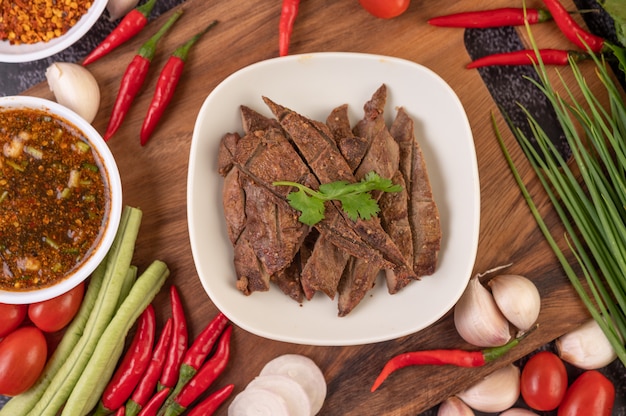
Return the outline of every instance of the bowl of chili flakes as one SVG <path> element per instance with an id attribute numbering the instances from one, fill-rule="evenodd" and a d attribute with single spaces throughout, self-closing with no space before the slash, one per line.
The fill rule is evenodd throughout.
<path id="1" fill-rule="evenodd" d="M 85 35 L 102 15 L 107 4 L 108 0 L 73 0 L 65 1 L 43 0 L 16 0 L 0 2 L 0 62 L 13 63 L 34 61 L 48 57 L 69 47 Z"/>
<path id="2" fill-rule="evenodd" d="M 68 291 L 89 277 L 104 260 L 115 239 L 122 216 L 122 194 L 121 181 L 116 162 L 105 141 L 93 127 L 76 113 L 57 103 L 41 98 L 25 96 L 0 97 L 0 303 L 27 304 L 50 299 Z"/>

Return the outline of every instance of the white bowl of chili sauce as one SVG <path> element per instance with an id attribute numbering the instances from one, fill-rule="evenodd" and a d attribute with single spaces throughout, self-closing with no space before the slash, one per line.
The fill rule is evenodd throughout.
<path id="1" fill-rule="evenodd" d="M 88 0 L 60 1 L 32 0 L 19 2 L 2 0 L 0 7 L 0 12 L 5 18 L 5 23 L 0 34 L 0 62 L 14 63 L 34 61 L 48 57 L 64 50 L 74 44 L 86 34 L 101 17 L 106 7 L 108 0 Z M 25 19 L 29 24 L 24 24 Z"/>
<path id="2" fill-rule="evenodd" d="M 54 102 L 36 97 L 14 96 L 0 99 L 0 303 L 26 304 L 49 299 L 66 292 L 88 278 L 105 257 L 113 242 L 119 225 L 122 209 L 122 192 L 120 175 L 114 158 L 104 140 L 90 124 L 71 110 Z"/>

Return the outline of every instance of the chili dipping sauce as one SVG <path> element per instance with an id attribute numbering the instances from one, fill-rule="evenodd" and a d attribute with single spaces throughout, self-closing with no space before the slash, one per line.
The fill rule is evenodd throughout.
<path id="1" fill-rule="evenodd" d="M 24 291 L 51 285 L 62 279 L 88 257 L 96 247 L 108 213 L 108 190 L 105 179 L 106 173 L 97 153 L 90 145 L 82 132 L 68 122 L 44 111 L 31 109 L 0 109 L 0 234 L 0 260 L 2 267 L 0 278 L 0 290 Z"/>

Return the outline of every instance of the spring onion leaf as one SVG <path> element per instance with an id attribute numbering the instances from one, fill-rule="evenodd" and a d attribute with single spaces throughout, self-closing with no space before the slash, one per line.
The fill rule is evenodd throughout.
<path id="1" fill-rule="evenodd" d="M 288 181 L 278 181 L 273 183 L 274 186 L 292 186 L 298 189 L 287 194 L 288 201 L 293 208 L 301 212 L 299 221 L 312 226 L 324 219 L 325 211 L 325 202 L 335 200 L 341 202 L 342 208 L 349 218 L 355 221 L 359 218 L 367 220 L 377 215 L 380 210 L 377 200 L 371 195 L 370 191 L 397 192 L 402 190 L 402 186 L 394 184 L 390 179 L 383 178 L 374 172 L 369 172 L 360 182 L 352 183 L 345 181 L 338 181 L 322 184 L 317 191 L 299 183 Z"/>
<path id="2" fill-rule="evenodd" d="M 540 80 L 528 80 L 546 95 L 553 107 L 572 153 L 573 161 L 563 159 L 538 121 L 524 108 L 533 137 L 529 137 L 509 122 L 513 133 L 550 200 L 564 227 L 567 246 L 578 265 L 582 276 L 578 275 L 539 212 L 514 163 L 494 120 L 493 124 L 500 147 L 519 187 L 540 229 L 562 266 L 564 271 L 581 300 L 606 335 L 621 362 L 626 364 L 626 347 L 623 341 L 626 337 L 626 200 L 626 140 L 626 104 L 604 61 L 592 54 L 596 67 L 595 72 L 606 91 L 608 104 L 604 104 L 591 90 L 578 65 L 570 59 L 570 67 L 576 80 L 571 88 L 560 75 L 558 79 L 566 94 L 557 92 L 541 60 L 536 67 Z M 581 94 L 574 94 L 573 87 Z"/>

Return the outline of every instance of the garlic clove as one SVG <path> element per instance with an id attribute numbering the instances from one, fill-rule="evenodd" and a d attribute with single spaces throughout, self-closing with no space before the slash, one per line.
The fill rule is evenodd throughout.
<path id="1" fill-rule="evenodd" d="M 454 311 L 454 322 L 459 335 L 466 341 L 476 346 L 485 347 L 492 347 L 504 345 L 509 341 L 511 337 L 509 323 L 497 307 L 492 295 L 481 283 L 477 276 L 471 278 L 465 291 L 455 306 Z"/>
<path id="2" fill-rule="evenodd" d="M 502 314 L 517 328 L 522 331 L 526 331 L 531 328 L 536 321 L 539 315 L 541 304 L 541 300 L 539 292 L 535 284 L 525 276 L 508 274 L 509 275 L 499 275 L 490 280 L 488 283 L 495 301 Z"/>
<path id="3" fill-rule="evenodd" d="M 500 416 L 538 416 L 537 413 L 531 411 L 523 408 L 511 408 L 500 414 Z"/>
<path id="4" fill-rule="evenodd" d="M 452 396 L 441 403 L 438 409 L 437 416 L 474 416 L 475 414 L 471 408 L 461 400 L 458 397 Z"/>
<path id="5" fill-rule="evenodd" d="M 508 409 L 513 406 L 519 397 L 520 393 L 520 369 L 511 363 L 495 371 L 471 387 L 457 395 L 460 399 L 473 409 L 481 412 L 492 413 L 500 412 Z"/>
<path id="6" fill-rule="evenodd" d="M 124 16 L 137 6 L 140 0 L 109 0 L 106 7 L 109 16 L 109 20 L 114 21 Z"/>
<path id="7" fill-rule="evenodd" d="M 558 354 L 563 360 L 579 368 L 588 370 L 601 368 L 609 364 L 617 358 L 617 354 L 606 336 L 599 325 L 594 319 L 590 319 L 578 328 L 558 338 L 555 342 Z"/>
<path id="8" fill-rule="evenodd" d="M 57 102 L 75 112 L 89 123 L 94 120 L 100 105 L 100 90 L 97 81 L 91 72 L 87 69 L 79 64 L 71 63 L 58 62 L 50 65 L 46 70 L 45 75 L 49 86 L 54 95 Z"/>

